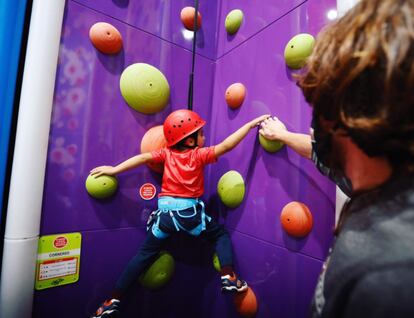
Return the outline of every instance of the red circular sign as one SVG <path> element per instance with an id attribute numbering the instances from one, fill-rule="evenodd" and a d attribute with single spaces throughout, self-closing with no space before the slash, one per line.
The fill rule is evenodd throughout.
<path id="1" fill-rule="evenodd" d="M 53 243 L 55 247 L 56 248 L 61 249 L 59 248 L 63 248 L 67 245 L 68 241 L 67 238 L 62 236 L 63 237 L 57 237 L 54 241 Z"/>
<path id="2" fill-rule="evenodd" d="M 146 200 L 150 200 L 154 198 L 156 194 L 156 189 L 154 185 L 150 183 L 146 183 L 142 185 L 139 191 L 139 193 L 142 199 Z"/>

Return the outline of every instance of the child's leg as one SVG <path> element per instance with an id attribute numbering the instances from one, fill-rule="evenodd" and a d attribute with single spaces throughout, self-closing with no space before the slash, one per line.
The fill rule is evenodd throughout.
<path id="1" fill-rule="evenodd" d="M 206 230 L 201 234 L 210 241 L 215 242 L 215 247 L 218 258 L 220 262 L 221 268 L 220 275 L 221 273 L 222 292 L 242 292 L 247 290 L 248 286 L 246 282 L 238 278 L 233 269 L 233 251 L 229 235 L 228 234 L 224 227 L 213 220 L 212 220 L 206 224 Z"/>
<path id="2" fill-rule="evenodd" d="M 132 258 L 118 280 L 116 284 L 115 290 L 113 294 L 114 298 L 119 299 L 130 286 L 137 281 L 138 278 L 142 273 L 155 259 L 158 255 L 161 250 L 166 239 L 160 239 L 154 236 L 154 235 L 150 229 L 147 233 L 146 239 L 136 255 Z"/>
<path id="3" fill-rule="evenodd" d="M 136 282 L 138 278 L 147 267 L 155 260 L 162 248 L 169 234 L 163 232 L 167 237 L 163 239 L 157 238 L 152 232 L 152 227 L 148 232 L 145 240 L 138 252 L 130 261 L 118 280 L 115 289 L 112 293 L 111 298 L 106 300 L 90 318 L 105 318 L 118 317 L 119 313 L 119 306 L 120 302 L 119 300 L 131 285 Z M 167 231 L 169 229 L 163 229 Z"/>
<path id="4" fill-rule="evenodd" d="M 220 224 L 216 222 L 212 219 L 211 221 L 206 224 L 206 230 L 201 233 L 206 239 L 215 244 L 215 248 L 222 270 L 225 268 L 233 268 L 233 251 L 231 241 L 228 233 L 226 229 Z"/>

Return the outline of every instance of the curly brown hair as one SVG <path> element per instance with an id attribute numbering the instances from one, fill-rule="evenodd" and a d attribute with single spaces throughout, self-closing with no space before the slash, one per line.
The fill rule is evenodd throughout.
<path id="1" fill-rule="evenodd" d="M 328 26 L 318 35 L 314 50 L 308 61 L 303 73 L 298 76 L 298 83 L 308 103 L 313 106 L 314 118 L 323 118 L 334 122 L 345 129 L 356 144 L 370 156 L 386 156 L 394 166 L 411 166 L 414 161 L 414 0 L 361 0 L 356 6 L 340 19 Z"/>

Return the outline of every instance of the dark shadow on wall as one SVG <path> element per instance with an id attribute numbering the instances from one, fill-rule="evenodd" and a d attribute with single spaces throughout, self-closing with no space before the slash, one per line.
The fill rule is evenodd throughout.
<path id="1" fill-rule="evenodd" d="M 236 38 L 237 32 L 235 34 L 231 34 L 227 33 L 227 41 L 230 42 L 231 42 Z"/>
<path id="2" fill-rule="evenodd" d="M 112 0 L 112 1 L 115 5 L 119 7 L 124 8 L 128 7 L 129 3 L 129 0 Z"/>
<path id="3" fill-rule="evenodd" d="M 165 119 L 172 111 L 169 103 L 167 106 L 161 111 L 157 113 L 153 114 L 145 114 L 138 111 L 134 109 L 127 104 L 125 100 L 124 101 L 122 107 L 127 107 L 130 112 L 140 127 L 144 127 L 146 131 L 147 130 L 151 128 L 159 125 L 163 125 Z M 138 145 L 140 145 L 141 141 L 137 139 Z M 140 137 L 136 136 L 136 138 Z"/>
<path id="4" fill-rule="evenodd" d="M 205 38 L 204 31 L 202 28 L 197 31 L 197 35 L 196 44 L 197 48 L 204 48 L 205 44 Z"/>
<path id="5" fill-rule="evenodd" d="M 285 70 L 286 76 L 289 80 L 295 84 L 296 84 L 297 80 L 295 77 L 295 75 L 300 75 L 301 71 L 302 70 L 296 70 L 290 69 L 286 64 L 285 66 Z"/>
<path id="6" fill-rule="evenodd" d="M 122 49 L 119 53 L 112 55 L 108 54 L 104 54 L 98 51 L 96 51 L 96 52 L 98 59 L 107 71 L 115 75 L 120 75 L 123 71 L 125 67 L 125 53 L 123 47 Z"/>
<path id="7" fill-rule="evenodd" d="M 284 245 L 287 249 L 300 252 L 306 244 L 306 243 L 308 240 L 309 235 L 303 238 L 297 238 L 293 237 L 288 234 L 283 230 L 283 233 L 282 231 Z"/>
<path id="8" fill-rule="evenodd" d="M 243 105 L 235 109 L 234 109 L 230 107 L 226 104 L 225 103 L 225 107 L 227 107 L 228 118 L 232 120 L 236 118 L 238 115 L 240 111 L 240 108 L 244 106 Z"/>

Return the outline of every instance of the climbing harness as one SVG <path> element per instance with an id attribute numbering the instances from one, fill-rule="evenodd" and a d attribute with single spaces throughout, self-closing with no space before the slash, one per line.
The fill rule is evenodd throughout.
<path id="1" fill-rule="evenodd" d="M 155 236 L 160 239 L 166 238 L 170 235 L 160 229 L 160 222 L 162 218 L 169 217 L 172 222 L 173 227 L 171 230 L 176 232 L 183 231 L 191 235 L 196 236 L 200 235 L 202 231 L 206 229 L 206 223 L 211 221 L 211 217 L 205 213 L 205 206 L 203 201 L 199 199 L 187 198 L 177 198 L 165 196 L 158 199 L 158 209 L 150 214 L 147 224 L 147 230 L 151 230 L 154 235 Z"/>

